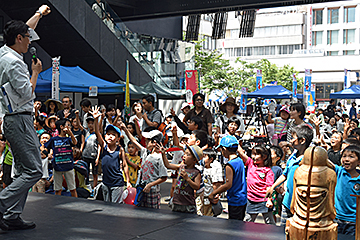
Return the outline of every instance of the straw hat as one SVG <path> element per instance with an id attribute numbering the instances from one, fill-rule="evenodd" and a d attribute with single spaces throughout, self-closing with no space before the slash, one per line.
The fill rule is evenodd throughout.
<path id="1" fill-rule="evenodd" d="M 48 110 L 49 108 L 49 106 L 50 102 L 54 102 L 57 106 L 59 111 L 64 109 L 64 107 L 62 103 L 58 100 L 54 99 L 49 99 L 44 102 L 44 103 L 46 106 Z"/>
<path id="2" fill-rule="evenodd" d="M 51 116 L 47 118 L 46 117 L 45 123 L 47 127 L 51 128 L 49 124 L 51 119 L 53 119 L 57 120 L 57 117 L 54 115 Z"/>
<path id="3" fill-rule="evenodd" d="M 220 106 L 220 110 L 224 113 L 226 113 L 226 104 L 233 104 L 235 106 L 234 111 L 234 113 L 237 113 L 239 109 L 239 107 L 236 103 L 235 99 L 232 97 L 228 97 L 224 103 Z"/>

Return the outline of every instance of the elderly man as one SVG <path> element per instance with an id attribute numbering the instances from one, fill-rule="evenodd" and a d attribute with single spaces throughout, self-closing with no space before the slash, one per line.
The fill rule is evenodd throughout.
<path id="1" fill-rule="evenodd" d="M 11 146 L 14 159 L 15 177 L 12 183 L 0 192 L 0 228 L 3 230 L 18 230 L 35 228 L 35 222 L 24 222 L 20 216 L 24 207 L 29 189 L 42 177 L 42 165 L 39 144 L 39 140 L 33 126 L 33 116 L 32 118 L 35 96 L 34 91 L 36 86 L 38 74 L 42 71 L 41 60 L 33 61 L 32 66 L 32 75 L 30 79 L 27 65 L 24 63 L 22 54 L 27 52 L 30 42 L 31 32 L 30 28 L 34 29 L 42 16 L 50 13 L 50 8 L 44 4 L 27 22 L 26 25 L 23 21 L 11 20 L 5 25 L 4 32 L 4 37 L 6 45 L 0 48 L 0 84 L 1 88 L 0 101 L 3 112 L 5 112 L 4 123 L 4 133 Z"/>

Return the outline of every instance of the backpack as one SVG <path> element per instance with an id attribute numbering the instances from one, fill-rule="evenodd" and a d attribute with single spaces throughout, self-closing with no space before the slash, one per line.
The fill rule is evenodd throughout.
<path id="1" fill-rule="evenodd" d="M 166 145 L 168 143 L 169 139 L 169 138 L 166 132 L 166 126 L 165 122 L 163 122 L 159 124 L 157 128 L 163 135 L 163 139 L 164 139 L 163 145 Z M 162 117 L 163 117 L 162 111 L 158 109 L 157 108 L 155 112 L 158 111 L 159 111 Z M 152 119 L 151 120 L 152 122 Z"/>

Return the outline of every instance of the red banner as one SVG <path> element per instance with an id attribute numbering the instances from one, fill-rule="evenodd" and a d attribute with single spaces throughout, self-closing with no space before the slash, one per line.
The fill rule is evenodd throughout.
<path id="1" fill-rule="evenodd" d="M 186 90 L 188 90 L 188 89 L 192 91 L 193 95 L 196 93 L 197 93 L 200 91 L 199 74 L 198 70 L 186 70 L 185 72 L 186 86 Z"/>

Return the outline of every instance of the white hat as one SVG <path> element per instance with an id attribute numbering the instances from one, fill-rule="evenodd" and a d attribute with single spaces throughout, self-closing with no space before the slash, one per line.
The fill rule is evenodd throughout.
<path id="1" fill-rule="evenodd" d="M 184 102 L 183 104 L 182 102 L 181 109 L 182 110 L 187 107 L 191 107 L 190 104 L 189 104 L 186 102 Z"/>

